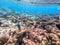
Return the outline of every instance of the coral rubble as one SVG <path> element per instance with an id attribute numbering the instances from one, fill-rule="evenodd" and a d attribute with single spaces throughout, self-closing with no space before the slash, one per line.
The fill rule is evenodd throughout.
<path id="1" fill-rule="evenodd" d="M 0 18 L 0 45 L 60 45 L 60 25 L 58 17 L 54 17 L 53 19 L 47 18 L 48 19 L 44 18 L 40 18 L 40 17 L 37 19 L 32 19 L 28 17 L 21 16 L 17 15 L 8 14 L 1 17 L 3 18 Z M 19 29 L 20 28 L 22 29 Z"/>

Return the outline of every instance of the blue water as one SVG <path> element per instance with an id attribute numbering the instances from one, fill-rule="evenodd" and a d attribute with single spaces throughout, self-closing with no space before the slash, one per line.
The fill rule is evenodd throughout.
<path id="1" fill-rule="evenodd" d="M 43 4 L 35 5 L 36 4 L 25 3 L 19 2 L 19 3 L 12 0 L 0 0 L 0 8 L 10 9 L 13 10 L 21 12 L 25 12 L 36 13 L 58 13 L 58 4 L 45 4 L 47 5 Z"/>

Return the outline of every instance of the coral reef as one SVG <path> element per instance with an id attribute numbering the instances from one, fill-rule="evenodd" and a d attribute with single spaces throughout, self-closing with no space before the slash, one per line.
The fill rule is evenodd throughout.
<path id="1" fill-rule="evenodd" d="M 41 17 L 40 19 L 40 17 L 36 19 L 32 19 L 29 17 L 22 16 L 18 15 L 16 15 L 13 13 L 14 14 L 10 13 L 8 13 L 4 15 L 0 18 L 0 45 L 60 45 L 60 27 L 59 18 L 57 17 L 50 18 L 46 17 L 46 18 Z"/>

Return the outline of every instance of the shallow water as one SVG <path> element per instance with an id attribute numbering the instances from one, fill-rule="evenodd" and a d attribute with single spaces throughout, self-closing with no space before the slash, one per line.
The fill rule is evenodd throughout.
<path id="1" fill-rule="evenodd" d="M 10 9 L 13 10 L 21 12 L 25 12 L 34 13 L 58 13 L 58 4 L 39 4 L 39 5 L 27 3 L 19 2 L 12 0 L 0 0 L 0 8 L 4 8 L 10 10 Z"/>

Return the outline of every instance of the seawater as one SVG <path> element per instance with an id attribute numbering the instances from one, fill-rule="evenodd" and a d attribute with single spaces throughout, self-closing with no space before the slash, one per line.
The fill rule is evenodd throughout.
<path id="1" fill-rule="evenodd" d="M 50 14 L 54 13 L 52 14 L 58 14 L 58 4 L 35 4 L 27 3 L 19 2 L 12 0 L 0 0 L 0 8 L 4 8 L 10 10 L 16 10 L 14 11 L 25 13 L 23 12 L 36 13 L 52 13 Z"/>

